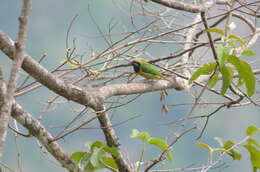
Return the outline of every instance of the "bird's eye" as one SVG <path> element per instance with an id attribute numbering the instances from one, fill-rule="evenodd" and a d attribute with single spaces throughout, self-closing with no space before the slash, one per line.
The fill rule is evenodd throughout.
<path id="1" fill-rule="evenodd" d="M 132 62 L 132 65 L 134 66 L 138 66 L 140 65 L 136 62 Z"/>

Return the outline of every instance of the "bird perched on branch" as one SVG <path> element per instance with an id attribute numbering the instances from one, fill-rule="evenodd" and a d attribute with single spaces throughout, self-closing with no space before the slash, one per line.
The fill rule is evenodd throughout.
<path id="1" fill-rule="evenodd" d="M 150 79 L 151 79 L 168 80 L 169 82 L 169 79 L 162 75 L 158 68 L 151 64 L 139 58 L 133 58 L 131 63 L 133 67 L 135 72 L 145 78 Z"/>

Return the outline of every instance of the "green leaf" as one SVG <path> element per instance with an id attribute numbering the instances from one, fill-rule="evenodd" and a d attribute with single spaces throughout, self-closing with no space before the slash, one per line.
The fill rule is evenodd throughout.
<path id="1" fill-rule="evenodd" d="M 204 143 L 200 142 L 196 143 L 195 145 L 205 149 L 207 149 L 207 150 L 212 152 L 213 150 L 213 148 L 212 148 L 208 145 Z"/>
<path id="2" fill-rule="evenodd" d="M 223 148 L 229 151 L 228 154 L 229 155 L 234 159 L 232 160 L 240 160 L 242 156 L 242 155 L 238 150 L 234 149 L 229 149 L 235 144 L 231 141 L 230 140 L 226 141 Z"/>
<path id="3" fill-rule="evenodd" d="M 80 65 L 80 64 L 77 60 L 71 59 L 68 59 L 60 61 L 61 64 L 66 64 L 72 67 L 74 67 Z"/>
<path id="4" fill-rule="evenodd" d="M 226 38 L 231 38 L 237 40 L 240 44 L 242 47 L 246 47 L 246 44 L 244 40 L 240 37 L 236 35 L 230 35 Z"/>
<path id="5" fill-rule="evenodd" d="M 243 78 L 245 83 L 247 94 L 248 96 L 252 96 L 254 94 L 255 90 L 255 77 L 251 67 L 246 61 L 240 60 L 241 69 L 243 72 Z"/>
<path id="6" fill-rule="evenodd" d="M 251 125 L 247 127 L 249 128 L 246 129 L 246 131 L 247 136 L 252 136 L 256 134 L 259 130 L 259 128 L 255 127 L 257 126 Z"/>
<path id="7" fill-rule="evenodd" d="M 74 152 L 70 157 L 74 162 L 79 163 L 82 158 L 88 153 L 86 152 Z"/>
<path id="8" fill-rule="evenodd" d="M 233 79 L 233 69 L 231 67 L 227 66 L 224 66 L 224 65 L 220 67 L 220 71 L 222 75 L 223 80 L 222 84 L 221 93 L 223 95 L 225 94 Z"/>
<path id="9" fill-rule="evenodd" d="M 218 80 L 219 71 L 216 71 L 208 83 L 208 87 L 211 88 L 213 88 L 216 84 Z"/>
<path id="10" fill-rule="evenodd" d="M 240 59 L 237 57 L 233 55 L 230 55 L 227 60 L 227 62 L 231 63 L 236 69 L 238 73 L 238 77 L 239 79 L 237 85 L 237 86 L 241 86 L 244 82 L 244 72 L 240 63 Z"/>
<path id="11" fill-rule="evenodd" d="M 107 146 L 102 149 L 107 153 L 108 153 L 116 158 L 119 158 L 120 156 L 118 149 L 119 148 L 114 147 L 111 147 Z"/>
<path id="12" fill-rule="evenodd" d="M 216 62 L 210 62 L 212 63 L 205 64 L 200 68 L 195 71 L 191 77 L 189 81 L 189 84 L 193 83 L 191 82 L 197 79 L 200 75 L 208 75 L 212 73 L 216 67 L 217 66 Z"/>
<path id="13" fill-rule="evenodd" d="M 148 142 L 149 138 L 150 138 L 150 134 L 147 132 L 140 132 L 136 129 L 134 129 L 133 128 L 132 133 L 130 137 L 132 138 L 136 138 L 139 139 L 144 142 Z"/>
<path id="14" fill-rule="evenodd" d="M 250 144 L 254 145 L 259 148 L 260 148 L 260 143 L 255 140 L 255 139 L 250 138 L 248 139 L 247 140 L 248 144 Z"/>
<path id="15" fill-rule="evenodd" d="M 252 145 L 248 144 L 243 146 L 249 151 L 250 155 L 251 165 L 252 163 L 253 168 L 255 168 L 260 169 L 260 151 Z"/>
<path id="16" fill-rule="evenodd" d="M 105 152 L 104 152 L 103 148 L 94 148 L 93 152 L 90 158 L 90 161 L 93 166 L 94 167 L 98 169 L 103 168 L 104 168 L 104 166 L 101 162 L 101 160 L 104 156 Z"/>
<path id="17" fill-rule="evenodd" d="M 90 149 L 91 152 L 93 152 L 95 148 L 99 148 L 107 146 L 106 144 L 100 141 L 96 141 L 92 143 Z"/>
<path id="18" fill-rule="evenodd" d="M 247 50 L 243 50 L 241 54 L 243 56 L 256 56 L 256 54 L 251 50 L 245 49 Z"/>
<path id="19" fill-rule="evenodd" d="M 92 143 L 91 147 L 91 151 L 92 151 L 96 148 L 100 148 L 102 147 L 105 152 L 110 154 L 117 158 L 119 158 L 120 155 L 118 151 L 118 148 L 112 147 L 110 147 L 106 144 L 100 141 L 96 141 Z"/>
<path id="20" fill-rule="evenodd" d="M 216 148 L 212 150 L 214 151 L 212 152 L 222 152 L 229 153 L 231 152 L 223 148 Z"/>
<path id="21" fill-rule="evenodd" d="M 234 48 L 236 47 L 236 44 L 234 40 L 230 40 L 230 39 L 226 41 L 226 45 L 227 44 Z"/>
<path id="22" fill-rule="evenodd" d="M 229 140 L 225 142 L 223 148 L 227 149 L 227 150 L 231 148 L 234 144 L 232 141 Z"/>
<path id="23" fill-rule="evenodd" d="M 226 61 L 229 56 L 230 48 L 222 45 L 219 45 L 217 48 L 217 55 L 221 66 L 222 65 L 226 62 Z"/>
<path id="24" fill-rule="evenodd" d="M 207 29 L 203 31 L 204 33 L 207 32 L 212 32 L 217 33 L 221 35 L 224 35 L 225 34 L 223 30 L 216 28 L 212 27 L 212 28 Z"/>
<path id="25" fill-rule="evenodd" d="M 90 163 L 90 159 L 92 154 L 87 152 L 77 152 L 73 153 L 70 157 L 72 160 L 81 166 L 84 167 L 84 170 L 90 172 L 94 171 L 97 169 Z"/>
<path id="26" fill-rule="evenodd" d="M 103 157 L 103 163 L 107 166 L 111 167 L 115 169 L 118 169 L 118 167 L 114 159 L 109 157 Z"/>
<path id="27" fill-rule="evenodd" d="M 92 172 L 96 170 L 98 169 L 92 165 L 90 161 L 90 159 L 92 155 L 93 154 L 88 153 L 81 159 L 80 164 L 80 166 L 84 167 L 84 172 Z"/>
<path id="28" fill-rule="evenodd" d="M 154 145 L 159 148 L 163 151 L 167 151 L 167 158 L 170 160 L 174 159 L 173 158 L 173 157 L 172 153 L 170 149 L 168 149 L 169 145 L 163 140 L 159 138 L 150 138 L 148 141 L 148 143 L 152 144 L 153 145 Z"/>

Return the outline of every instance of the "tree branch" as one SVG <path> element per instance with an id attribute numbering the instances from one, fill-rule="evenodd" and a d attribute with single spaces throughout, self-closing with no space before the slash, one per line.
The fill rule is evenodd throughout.
<path id="1" fill-rule="evenodd" d="M 22 125 L 29 130 L 30 134 L 37 138 L 42 145 L 46 148 L 48 152 L 52 154 L 53 157 L 65 168 L 72 172 L 77 166 L 74 163 L 69 157 L 67 153 L 61 148 L 57 142 L 52 142 L 53 138 L 53 137 L 41 123 L 30 114 L 23 109 L 19 104 L 14 101 L 16 100 L 12 100 L 11 104 L 12 104 L 11 116 L 15 119 Z M 0 89 L 0 106 L 6 95 L 6 88 L 4 83 L 2 82 Z"/>
<path id="2" fill-rule="evenodd" d="M 101 96 L 98 89 L 94 89 L 89 92 L 71 84 L 66 83 L 49 72 L 43 67 L 29 56 L 27 55 L 24 60 L 24 62 L 22 66 L 24 70 L 28 73 L 34 78 L 51 90 L 60 95 L 70 100 L 77 102 L 83 105 L 88 106 L 95 110 L 98 114 L 103 111 L 103 102 L 105 97 Z M 119 147 L 118 140 L 116 137 L 115 132 L 111 126 L 110 119 L 105 115 L 97 115 L 100 122 L 101 127 L 104 128 L 103 131 L 106 137 L 108 145 L 116 147 Z M 12 42 L 4 32 L 0 32 L 0 47 L 5 54 L 12 59 L 13 57 L 14 50 Z M 115 159 L 118 164 L 119 168 L 124 169 L 128 171 L 129 167 L 122 158 Z"/>
<path id="3" fill-rule="evenodd" d="M 27 34 L 27 29 L 28 19 L 29 13 L 31 9 L 31 0 L 24 0 L 21 12 L 19 19 L 19 25 L 18 38 L 16 43 L 15 44 L 14 59 L 13 64 L 11 70 L 10 76 L 7 89 L 7 93 L 3 99 L 3 103 L 0 110 L 0 158 L 2 158 L 4 147 L 5 139 L 7 134 L 7 130 L 9 119 L 11 113 L 11 109 L 14 92 L 16 88 L 16 85 L 17 75 L 24 59 L 25 45 Z"/>
<path id="4" fill-rule="evenodd" d="M 204 12 L 205 10 L 204 6 L 200 5 L 196 5 L 185 3 L 182 1 L 165 0 L 149 0 L 151 1 L 162 5 L 168 7 L 175 9 L 181 10 L 184 11 L 193 13 L 197 13 Z"/>
<path id="5" fill-rule="evenodd" d="M 186 3 L 182 1 L 176 0 L 149 0 L 155 3 L 157 3 L 167 7 L 183 11 L 194 13 L 198 13 L 205 12 L 205 7 L 202 5 L 197 5 Z M 216 0 L 216 4 L 223 5 L 225 5 L 229 4 L 230 0 Z"/>

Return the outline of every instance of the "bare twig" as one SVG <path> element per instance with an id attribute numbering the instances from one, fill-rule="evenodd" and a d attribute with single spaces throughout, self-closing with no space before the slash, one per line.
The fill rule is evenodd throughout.
<path id="1" fill-rule="evenodd" d="M 166 157 L 165 157 L 167 153 L 171 148 L 180 138 L 194 129 L 196 129 L 196 126 L 195 126 L 191 128 L 186 130 L 181 133 L 177 135 L 176 136 L 173 141 L 169 144 L 168 148 L 162 152 L 158 158 L 154 160 L 152 160 L 152 163 L 148 166 L 147 167 L 144 171 L 145 172 L 147 172 L 156 165 L 162 161 L 166 159 Z"/>

